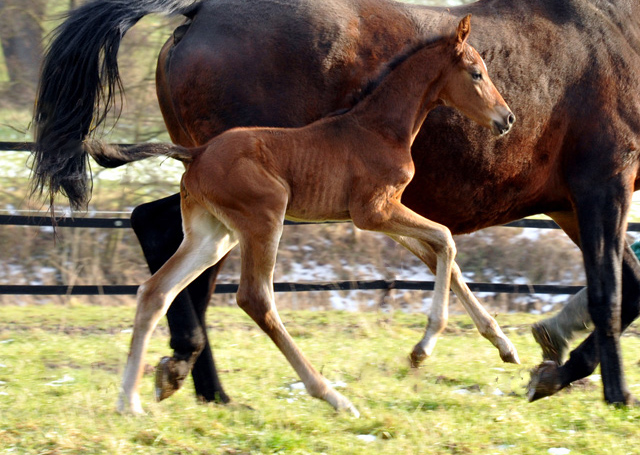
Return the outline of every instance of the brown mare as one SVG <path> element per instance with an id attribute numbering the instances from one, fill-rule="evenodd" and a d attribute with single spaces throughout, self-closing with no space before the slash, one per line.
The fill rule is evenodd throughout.
<path id="1" fill-rule="evenodd" d="M 280 320 L 273 296 L 273 275 L 284 219 L 300 221 L 350 220 L 361 229 L 384 233 L 406 247 L 430 267 L 436 269 L 434 305 L 446 308 L 456 247 L 448 229 L 413 212 L 399 201 L 404 190 L 415 174 L 410 148 L 428 112 L 441 102 L 454 107 L 499 136 L 509 131 L 515 118 L 489 78 L 482 58 L 467 42 L 471 20 L 467 16 L 460 21 L 455 34 L 417 46 L 403 54 L 370 94 L 348 112 L 323 119 L 301 128 L 236 128 L 223 133 L 201 147 L 190 149 L 178 146 L 161 146 L 158 151 L 185 162 L 186 169 L 181 182 L 181 209 L 184 239 L 177 251 L 138 291 L 138 304 L 129 356 L 123 379 L 119 410 L 141 413 L 139 386 L 143 371 L 143 360 L 151 334 L 177 294 L 205 270 L 218 262 L 238 243 L 241 249 L 241 274 L 236 301 L 277 345 L 300 377 L 310 395 L 325 400 L 337 409 L 349 409 L 357 416 L 359 412 L 318 373 L 297 346 Z M 130 155 L 147 157 L 150 145 L 142 145 L 143 154 L 130 147 Z M 109 148 L 93 147 L 93 153 L 109 154 Z"/>
<path id="2" fill-rule="evenodd" d="M 238 126 L 303 126 L 338 109 L 350 107 L 361 89 L 384 62 L 428 33 L 437 33 L 456 18 L 472 12 L 475 26 L 471 44 L 484 55 L 496 84 L 518 117 L 518 126 L 500 141 L 441 106 L 430 113 L 412 147 L 416 175 L 403 194 L 403 203 L 416 212 L 449 228 L 453 234 L 462 234 L 539 213 L 548 213 L 583 250 L 591 313 L 597 327 L 562 366 L 547 365 L 535 373 L 531 399 L 550 394 L 593 372 L 601 360 L 605 399 L 613 404 L 633 401 L 623 376 L 618 335 L 639 315 L 640 266 L 625 242 L 626 218 L 632 194 L 638 187 L 640 112 L 640 3 L 635 0 L 486 0 L 453 9 L 432 8 L 380 0 L 279 0 L 141 1 L 99 0 L 85 5 L 70 16 L 52 44 L 45 63 L 36 115 L 36 182 L 68 195 L 74 206 L 82 206 L 88 198 L 82 141 L 100 116 L 94 105 L 101 95 L 110 96 L 118 81 L 115 54 L 122 35 L 142 16 L 155 12 L 182 13 L 190 19 L 171 36 L 160 55 L 157 77 L 158 97 L 172 140 L 184 146 L 202 145 L 224 130 Z M 206 336 L 204 316 L 217 266 L 180 293 L 168 311 L 174 355 L 162 364 L 171 366 L 169 383 L 176 389 L 192 367 L 197 394 L 208 400 L 228 401 L 217 377 Z M 174 253 L 182 239 L 178 195 L 137 208 L 131 219 L 151 269 L 155 271 Z M 445 324 L 446 314 L 430 315 L 430 323 Z M 480 332 L 492 333 L 491 326 L 480 326 Z"/>

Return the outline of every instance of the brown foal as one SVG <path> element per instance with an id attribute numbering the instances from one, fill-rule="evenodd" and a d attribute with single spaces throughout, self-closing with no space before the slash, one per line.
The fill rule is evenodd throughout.
<path id="1" fill-rule="evenodd" d="M 482 58 L 467 42 L 471 20 L 466 16 L 459 24 L 454 34 L 413 48 L 390 65 L 387 72 L 357 105 L 347 112 L 320 120 L 302 128 L 237 128 L 223 133 L 202 147 L 187 149 L 179 146 L 150 144 L 137 146 L 140 157 L 163 153 L 187 164 L 181 183 L 181 205 L 184 239 L 179 249 L 164 266 L 140 287 L 132 340 L 118 407 L 119 411 L 142 412 L 138 390 L 142 372 L 143 360 L 151 333 L 177 294 L 206 269 L 216 263 L 236 244 L 240 243 L 242 264 L 237 302 L 277 345 L 300 377 L 310 395 L 325 400 L 337 409 L 347 409 L 359 415 L 352 403 L 332 388 L 300 351 L 280 320 L 274 301 L 273 274 L 284 219 L 313 221 L 350 220 L 359 228 L 384 233 L 403 245 L 431 267 L 434 253 L 437 258 L 433 305 L 447 306 L 456 249 L 448 228 L 416 214 L 401 203 L 401 195 L 415 173 L 410 148 L 429 111 L 441 103 L 454 107 L 498 136 L 507 133 L 516 119 L 489 78 Z M 415 361 L 431 353 L 436 337 L 427 332 L 412 354 Z M 453 273 L 454 280 L 460 280 L 460 273 Z"/>

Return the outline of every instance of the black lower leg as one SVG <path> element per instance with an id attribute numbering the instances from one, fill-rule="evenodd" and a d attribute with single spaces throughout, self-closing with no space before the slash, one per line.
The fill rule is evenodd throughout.
<path id="1" fill-rule="evenodd" d="M 560 367 L 552 362 L 543 363 L 532 372 L 532 380 L 530 384 L 529 397 L 531 401 L 553 394 L 575 381 L 591 375 L 595 370 L 600 360 L 595 333 L 591 333 L 575 350 L 572 351 L 568 361 Z M 626 247 L 623 255 L 621 327 L 624 331 L 640 314 L 640 265 L 629 247 Z M 622 396 L 617 398 L 626 402 L 630 400 L 630 396 Z"/>
<path id="2" fill-rule="evenodd" d="M 622 295 L 621 322 L 621 329 L 624 330 L 637 318 L 640 311 L 640 266 L 635 256 L 629 247 L 626 247 L 623 255 L 622 280 Z M 568 361 L 561 369 L 562 372 L 563 382 L 567 385 L 572 382 L 592 374 L 599 362 L 600 358 L 596 342 L 596 333 L 594 332 L 580 345 L 572 352 Z"/>

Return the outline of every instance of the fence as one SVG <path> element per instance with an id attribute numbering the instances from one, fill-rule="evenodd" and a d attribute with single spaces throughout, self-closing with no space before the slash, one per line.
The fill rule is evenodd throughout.
<path id="1" fill-rule="evenodd" d="M 274 292 L 341 291 L 358 290 L 390 290 L 390 289 L 431 291 L 434 287 L 434 281 L 382 280 L 354 280 L 320 283 L 304 283 L 282 282 L 274 283 Z M 7 295 L 135 295 L 138 285 L 78 285 L 74 286 L 60 285 L 0 285 L 0 294 Z M 468 282 L 469 289 L 476 292 L 530 294 L 574 294 L 583 286 L 536 284 L 516 284 Z M 55 220 L 56 226 L 63 228 L 100 228 L 127 229 L 131 227 L 129 218 L 60 218 Z M 52 226 L 52 221 L 49 216 L 34 216 L 0 215 L 0 225 L 37 226 Z M 503 225 L 509 227 L 546 229 L 558 229 L 557 225 L 552 220 L 524 219 Z M 0 151 L 31 151 L 31 143 L 23 142 L 0 142 Z M 233 293 L 237 291 L 237 283 L 217 284 L 214 292 L 218 294 Z M 629 223 L 628 231 L 640 231 L 640 223 Z M 305 224 L 288 222 L 284 224 Z"/>

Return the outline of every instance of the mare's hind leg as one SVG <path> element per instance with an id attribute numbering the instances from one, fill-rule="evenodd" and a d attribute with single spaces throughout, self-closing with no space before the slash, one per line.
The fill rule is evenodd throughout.
<path id="1" fill-rule="evenodd" d="M 242 255 L 242 267 L 237 299 L 238 304 L 259 326 L 272 340 L 281 351 L 299 376 L 311 396 L 325 400 L 338 410 L 347 409 L 357 416 L 358 412 L 349 400 L 333 389 L 326 380 L 312 365 L 295 343 L 281 321 L 274 302 L 273 285 L 273 275 L 278 245 L 282 229 L 282 220 L 268 216 L 260 218 L 254 218 L 253 222 L 246 223 L 241 235 L 240 243 Z M 282 214 L 284 214 L 285 202 L 282 206 Z"/>
<path id="2" fill-rule="evenodd" d="M 138 301 L 130 350 L 124 374 L 118 407 L 120 412 L 129 411 L 142 414 L 138 390 L 142 372 L 143 360 L 151 334 L 160 319 L 165 313 L 176 295 L 208 267 L 217 262 L 237 243 L 236 236 L 218 220 L 198 206 L 191 206 L 185 213 L 185 237 L 177 252 L 149 279 L 138 290 Z"/>
<path id="3" fill-rule="evenodd" d="M 206 328 L 206 312 L 215 283 L 216 277 L 220 268 L 224 262 L 224 258 L 216 264 L 205 271 L 174 299 L 167 312 L 167 319 L 171 336 L 170 346 L 175 350 L 173 356 L 166 356 L 161 359 L 156 368 L 156 399 L 160 401 L 167 398 L 181 388 L 185 379 L 191 370 L 194 383 L 196 396 L 200 401 L 209 402 L 227 403 L 231 401 L 224 391 L 220 380 L 218 376 Z M 180 301 L 184 301 L 187 305 L 179 306 Z M 186 298 L 180 299 L 182 294 L 186 294 Z"/>
<path id="4" fill-rule="evenodd" d="M 519 358 L 515 347 L 502 331 L 499 325 L 495 320 L 485 309 L 475 297 L 464 281 L 460 269 L 454 260 L 451 275 L 451 289 L 457 295 L 465 309 L 472 319 L 480 334 L 491 342 L 499 351 L 501 359 L 505 362 L 520 364 Z M 414 367 L 418 366 L 426 357 L 430 356 L 436 343 L 437 338 L 446 325 L 447 317 L 447 308 L 432 304 L 429 314 L 427 327 L 423 339 L 416 345 L 410 357 L 411 362 Z M 414 239 L 405 237 L 395 237 L 393 238 L 418 257 L 435 273 L 436 269 L 436 255 L 428 245 Z"/>
<path id="5" fill-rule="evenodd" d="M 225 392 L 218 376 L 206 330 L 205 315 L 217 275 L 224 259 L 204 272 L 176 297 L 167 311 L 167 318 L 171 335 L 170 346 L 174 351 L 172 357 L 164 357 L 156 369 L 156 380 L 157 398 L 161 400 L 170 396 L 181 387 L 187 375 L 192 372 L 196 395 L 203 401 L 213 401 L 227 403 L 230 399 Z M 177 250 L 183 238 L 179 193 L 169 197 L 138 206 L 131 215 L 132 227 L 139 241 L 151 273 L 155 273 Z"/>

